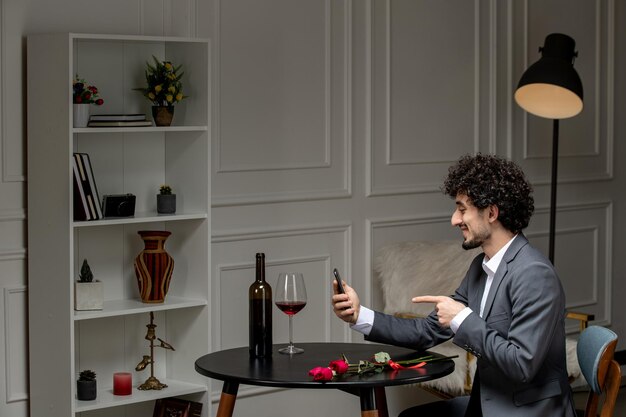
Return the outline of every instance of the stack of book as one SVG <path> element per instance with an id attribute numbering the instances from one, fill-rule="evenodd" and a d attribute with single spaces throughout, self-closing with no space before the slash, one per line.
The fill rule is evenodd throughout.
<path id="1" fill-rule="evenodd" d="M 90 116 L 88 127 L 137 127 L 152 126 L 152 122 L 146 119 L 146 114 L 100 114 Z"/>
<path id="2" fill-rule="evenodd" d="M 74 220 L 97 220 L 103 218 L 99 195 L 97 189 L 89 155 L 85 153 L 73 153 L 73 170 L 74 174 L 73 183 L 74 190 L 73 207 L 73 214 Z"/>

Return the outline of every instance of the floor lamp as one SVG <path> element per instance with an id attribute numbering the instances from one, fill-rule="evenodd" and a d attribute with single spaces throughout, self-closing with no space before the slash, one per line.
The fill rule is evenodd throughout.
<path id="1" fill-rule="evenodd" d="M 554 265 L 554 253 L 556 202 L 559 125 L 559 120 L 572 117 L 581 112 L 583 108 L 583 88 L 581 80 L 573 66 L 574 58 L 579 55 L 575 50 L 575 40 L 568 36 L 557 32 L 547 36 L 543 47 L 538 48 L 542 58 L 527 69 L 522 76 L 516 89 L 514 97 L 519 106 L 530 113 L 543 118 L 553 119 L 553 136 L 550 211 L 549 246 L 549 259 Z"/>

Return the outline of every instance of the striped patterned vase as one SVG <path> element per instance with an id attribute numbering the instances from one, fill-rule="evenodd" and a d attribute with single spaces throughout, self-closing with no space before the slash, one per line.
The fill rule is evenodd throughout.
<path id="1" fill-rule="evenodd" d="M 174 260 L 164 249 L 165 240 L 170 236 L 171 232 L 167 231 L 138 231 L 138 233 L 144 241 L 144 248 L 135 259 L 134 264 L 135 273 L 137 278 L 141 298 L 144 303 L 162 303 L 168 291 L 169 286 L 174 266 Z"/>

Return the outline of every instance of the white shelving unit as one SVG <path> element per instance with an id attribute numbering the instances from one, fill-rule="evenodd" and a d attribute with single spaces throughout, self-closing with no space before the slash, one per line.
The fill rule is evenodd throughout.
<path id="1" fill-rule="evenodd" d="M 210 151 L 210 46 L 207 40 L 182 38 L 79 34 L 66 33 L 28 36 L 28 240 L 30 376 L 30 412 L 32 417 L 103 416 L 129 415 L 151 417 L 155 399 L 179 395 L 203 403 L 203 416 L 209 415 L 208 380 L 195 372 L 194 362 L 210 348 Z M 92 106 L 92 113 L 145 113 L 151 120 L 151 105 L 135 88 L 145 86 L 144 69 L 153 56 L 184 66 L 183 88 L 189 97 L 176 105 L 173 125 L 169 127 L 103 128 L 72 128 L 72 81 L 75 74 L 98 87 L 104 106 Z M 73 221 L 72 152 L 87 152 L 90 157 L 100 197 L 106 194 L 132 193 L 136 195 L 136 213 L 134 217 L 85 221 Z M 167 230 L 173 232 L 164 245 L 176 262 L 166 301 L 161 304 L 144 304 L 140 300 L 132 262 L 143 248 L 138 230 Z M 87 259 L 95 277 L 104 284 L 104 309 L 95 311 L 73 311 L 74 284 L 83 260 Z M 149 343 L 145 338 L 150 312 L 154 312 L 157 336 L 172 344 L 176 350 L 155 349 L 155 376 L 169 386 L 161 391 L 140 391 L 135 388 L 150 376 L 150 368 L 135 372 L 135 367 L 149 351 Z M 97 372 L 98 395 L 95 401 L 75 400 L 77 375 L 84 368 Z M 171 185 L 177 195 L 177 212 L 173 215 L 156 214 L 156 193 L 163 182 Z M 112 391 L 113 372 L 133 371 L 133 391 L 131 396 L 113 396 Z"/>

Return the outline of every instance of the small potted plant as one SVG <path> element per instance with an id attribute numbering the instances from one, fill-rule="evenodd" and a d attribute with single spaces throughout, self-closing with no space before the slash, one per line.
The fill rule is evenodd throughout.
<path id="1" fill-rule="evenodd" d="M 176 194 L 172 194 L 172 188 L 166 184 L 162 184 L 159 189 L 159 194 L 157 194 L 157 212 L 160 214 L 172 214 L 176 212 Z"/>
<path id="2" fill-rule="evenodd" d="M 86 401 L 95 400 L 97 396 L 97 388 L 96 373 L 91 370 L 84 370 L 80 372 L 79 377 L 77 381 L 77 399 L 79 400 Z"/>
<path id="3" fill-rule="evenodd" d="M 184 73 L 180 71 L 182 65 L 176 66 L 167 60 L 161 61 L 154 56 L 152 56 L 154 64 L 146 63 L 145 77 L 147 83 L 147 87 L 141 88 L 135 88 L 135 90 L 140 91 L 146 98 L 152 102 L 152 113 L 156 126 L 168 126 L 171 124 L 174 112 L 174 105 L 188 96 L 183 95 L 181 79 Z"/>
<path id="4" fill-rule="evenodd" d="M 93 274 L 89 265 L 85 258 L 81 267 L 78 280 L 75 284 L 75 300 L 74 298 L 75 310 L 79 311 L 86 310 L 102 310 L 103 306 L 103 287 L 101 281 L 93 279 Z"/>
<path id="5" fill-rule="evenodd" d="M 86 127 L 89 121 L 90 103 L 98 106 L 104 103 L 103 99 L 98 97 L 98 90 L 95 86 L 87 84 L 85 80 L 80 78 L 77 73 L 73 81 L 73 127 Z"/>

